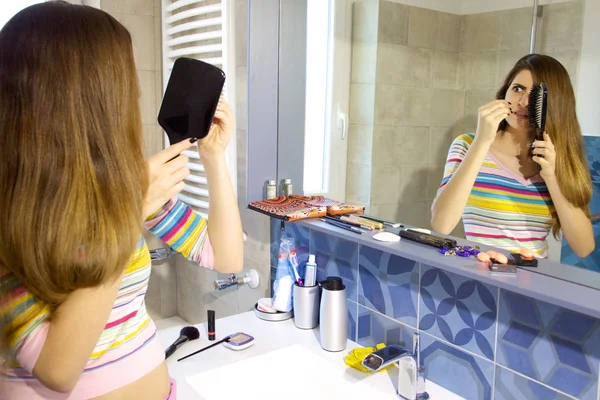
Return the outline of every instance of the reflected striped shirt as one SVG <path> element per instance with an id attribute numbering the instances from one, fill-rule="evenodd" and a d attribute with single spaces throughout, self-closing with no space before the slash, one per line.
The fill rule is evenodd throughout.
<path id="1" fill-rule="evenodd" d="M 552 201 L 545 182 L 538 174 L 528 179 L 518 175 L 501 164 L 492 153 L 488 152 L 475 181 L 462 216 L 466 238 L 483 244 L 511 251 L 518 251 L 523 247 L 530 249 L 541 257 L 547 257 L 548 244 L 546 238 L 550 231 L 552 222 L 551 213 Z M 449 150 L 443 178 L 437 193 L 439 193 L 451 179 L 466 155 L 474 138 L 474 134 L 463 134 L 454 140 Z"/>

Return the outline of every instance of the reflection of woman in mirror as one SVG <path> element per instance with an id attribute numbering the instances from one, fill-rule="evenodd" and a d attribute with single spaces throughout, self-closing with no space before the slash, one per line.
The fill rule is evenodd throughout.
<path id="1" fill-rule="evenodd" d="M 592 191 L 589 173 L 583 150 L 583 140 L 576 114 L 574 93 L 567 70 L 555 59 L 546 55 L 531 54 L 520 59 L 509 73 L 493 101 L 479 108 L 476 134 L 464 134 L 456 138 L 450 147 L 443 179 L 432 207 L 432 227 L 440 233 L 449 234 L 462 218 L 467 239 L 512 251 L 525 247 L 542 257 L 546 257 L 548 248 L 546 238 L 551 230 L 556 238 L 561 231 L 570 246 L 579 257 L 585 257 L 593 251 L 595 245 L 588 206 Z M 535 134 L 528 123 L 528 96 L 533 82 L 546 82 L 548 89 L 548 112 L 543 140 L 534 140 Z"/>

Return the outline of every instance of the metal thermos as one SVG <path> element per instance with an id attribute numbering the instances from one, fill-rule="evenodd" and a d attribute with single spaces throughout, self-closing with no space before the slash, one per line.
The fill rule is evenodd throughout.
<path id="1" fill-rule="evenodd" d="M 348 325 L 348 311 L 345 287 L 340 277 L 327 277 L 327 279 L 321 282 L 322 289 L 319 318 L 320 330 L 320 344 L 324 350 L 335 352 L 346 349 Z"/>

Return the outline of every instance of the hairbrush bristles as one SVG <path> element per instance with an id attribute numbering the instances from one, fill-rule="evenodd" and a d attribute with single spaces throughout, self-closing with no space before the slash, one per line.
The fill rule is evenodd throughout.
<path id="1" fill-rule="evenodd" d="M 528 113 L 529 122 L 531 127 L 537 129 L 541 132 L 545 130 L 547 107 L 547 85 L 542 81 L 540 84 L 534 83 L 529 94 Z"/>
<path id="2" fill-rule="evenodd" d="M 199 333 L 198 329 L 192 326 L 188 326 L 181 329 L 180 334 L 181 336 L 185 336 L 189 338 L 189 340 L 195 340 L 199 338 Z"/>

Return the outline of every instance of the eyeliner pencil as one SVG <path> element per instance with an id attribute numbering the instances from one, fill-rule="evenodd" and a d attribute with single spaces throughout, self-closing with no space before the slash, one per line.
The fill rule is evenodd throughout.
<path id="1" fill-rule="evenodd" d="M 321 219 L 321 221 L 322 221 L 340 228 L 346 230 L 359 234 L 362 234 L 362 231 L 358 228 L 349 225 L 344 223 L 345 222 L 339 222 L 327 219 Z"/>

